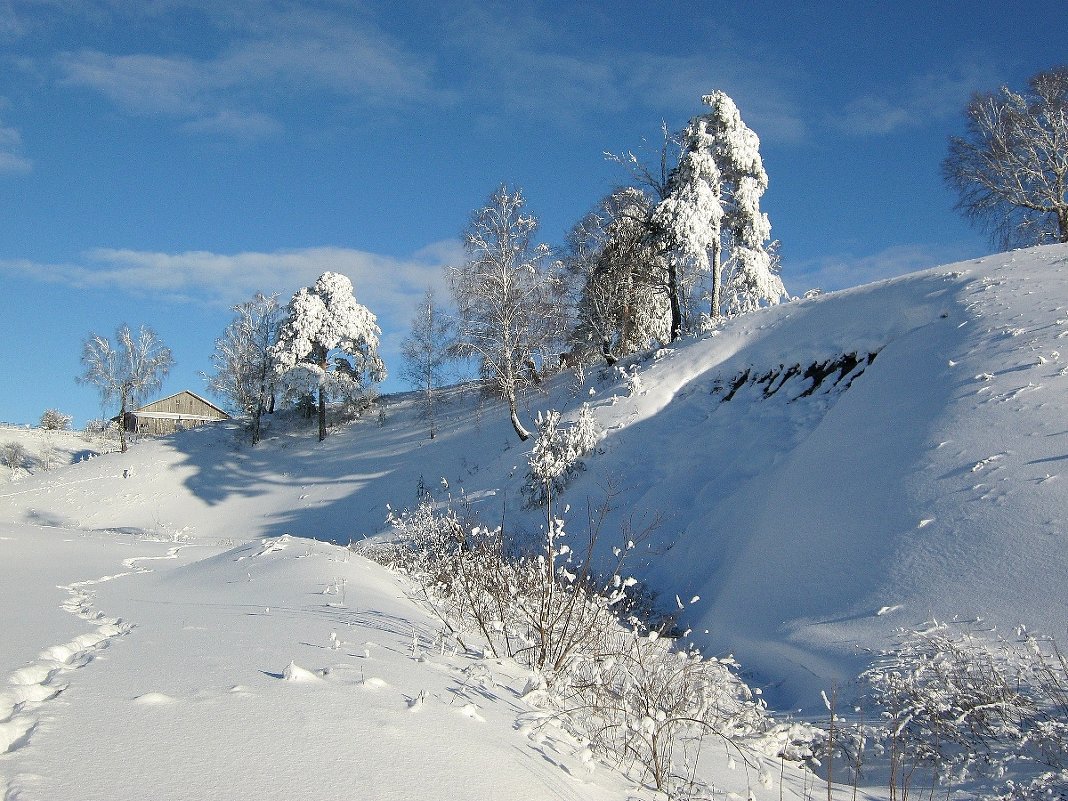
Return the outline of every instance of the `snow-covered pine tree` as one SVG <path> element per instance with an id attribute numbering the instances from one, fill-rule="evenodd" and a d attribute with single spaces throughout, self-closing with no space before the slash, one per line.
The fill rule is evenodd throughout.
<path id="1" fill-rule="evenodd" d="M 789 298 L 778 272 L 777 243 L 771 243 L 771 226 L 767 215 L 760 210 L 760 201 L 768 186 L 768 180 L 759 151 L 759 138 L 742 120 L 736 104 L 722 90 L 703 97 L 703 102 L 710 107 L 708 130 L 712 137 L 713 156 L 722 171 L 727 191 L 724 222 L 729 250 L 729 259 L 723 284 L 721 292 L 717 291 L 714 274 L 710 310 L 713 318 L 723 313 L 730 315 L 748 312 L 764 305 L 775 305 Z"/>
<path id="2" fill-rule="evenodd" d="M 759 138 L 743 122 L 735 104 L 722 90 L 702 97 L 710 112 L 692 119 L 682 135 L 682 152 L 667 193 L 654 212 L 652 220 L 668 257 L 668 278 L 672 314 L 671 333 L 673 340 L 681 333 L 685 289 L 705 273 L 710 275 L 710 313 L 712 318 L 777 303 L 787 297 L 767 243 L 770 238 L 770 222 L 758 205 L 768 183 L 759 153 Z M 724 246 L 727 245 L 730 286 L 724 291 Z"/>
<path id="3" fill-rule="evenodd" d="M 575 291 L 574 321 L 570 338 L 573 352 L 582 357 L 598 355 L 611 365 L 620 357 L 645 347 L 652 341 L 669 341 L 669 307 L 666 288 L 661 277 L 664 271 L 663 259 L 651 245 L 648 234 L 652 205 L 644 191 L 631 186 L 614 190 L 576 224 L 568 236 L 568 253 L 562 261 Z"/>
<path id="4" fill-rule="evenodd" d="M 319 441 L 326 438 L 326 401 L 333 396 L 354 399 L 370 384 L 385 379 L 386 369 L 378 353 L 381 331 L 372 312 L 355 300 L 351 280 L 339 273 L 325 272 L 312 286 L 298 290 L 288 305 L 288 316 L 281 325 L 277 342 L 271 349 L 276 371 L 305 387 L 314 384 L 317 393 Z"/>

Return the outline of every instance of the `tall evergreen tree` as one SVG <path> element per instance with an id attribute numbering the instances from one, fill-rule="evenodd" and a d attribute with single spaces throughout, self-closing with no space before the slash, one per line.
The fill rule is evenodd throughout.
<path id="1" fill-rule="evenodd" d="M 719 90 L 702 98 L 711 112 L 692 119 L 681 137 L 682 154 L 669 182 L 667 195 L 659 204 L 651 217 L 655 235 L 660 239 L 667 255 L 667 280 L 671 304 L 671 338 L 676 339 L 681 332 L 686 289 L 706 273 L 710 277 L 709 314 L 714 320 L 723 314 L 750 310 L 765 304 L 776 304 L 787 297 L 769 247 L 770 223 L 758 204 L 769 182 L 759 155 L 759 138 L 742 121 L 735 103 Z M 724 299 L 724 248 L 729 252 L 731 284 Z"/>

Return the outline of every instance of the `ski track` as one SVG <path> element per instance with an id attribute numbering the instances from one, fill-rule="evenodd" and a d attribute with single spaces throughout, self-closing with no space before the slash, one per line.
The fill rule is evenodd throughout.
<path id="1" fill-rule="evenodd" d="M 116 640 L 129 634 L 135 625 L 120 618 L 110 617 L 94 607 L 92 586 L 134 574 L 152 572 L 149 568 L 139 566 L 139 562 L 176 558 L 182 546 L 176 546 L 162 556 L 131 557 L 122 561 L 123 572 L 59 586 L 69 594 L 61 606 L 66 611 L 90 624 L 92 629 L 64 643 L 47 647 L 39 653 L 38 659 L 14 671 L 8 678 L 7 687 L 0 691 L 0 757 L 18 751 L 29 743 L 41 719 L 40 714 L 48 704 L 67 689 L 70 674 L 90 664 L 100 652 L 108 648 Z M 9 781 L 0 777 L 4 799 L 18 797 L 18 789 Z"/>

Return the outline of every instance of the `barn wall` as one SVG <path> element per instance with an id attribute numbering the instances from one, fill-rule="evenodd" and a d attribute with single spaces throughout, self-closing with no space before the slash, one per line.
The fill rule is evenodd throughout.
<path id="1" fill-rule="evenodd" d="M 214 420 L 229 419 L 226 414 L 188 392 L 181 392 L 174 396 L 162 399 L 146 405 L 136 411 L 127 413 L 125 428 L 131 432 L 148 435 L 162 435 L 206 424 L 212 420 L 181 419 L 184 415 L 208 417 Z M 178 415 L 179 418 L 144 416 L 142 414 L 159 414 Z"/>
<path id="2" fill-rule="evenodd" d="M 165 412 L 183 415 L 201 415 L 221 419 L 226 419 L 216 408 L 189 393 L 183 392 L 173 397 L 162 399 L 142 407 L 139 411 L 150 412 Z"/>

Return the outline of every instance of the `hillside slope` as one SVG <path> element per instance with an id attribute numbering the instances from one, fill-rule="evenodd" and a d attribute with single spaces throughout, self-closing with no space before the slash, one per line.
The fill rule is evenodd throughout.
<path id="1" fill-rule="evenodd" d="M 1068 335 L 1068 246 L 1051 246 L 989 257 L 789 304 L 733 321 L 715 335 L 665 350 L 632 367 L 642 384 L 631 393 L 617 374 L 593 369 L 582 383 L 567 374 L 525 399 L 529 412 L 590 402 L 606 436 L 567 491 L 569 530 L 582 543 L 586 504 L 610 503 L 599 544 L 605 548 L 656 521 L 632 568 L 666 599 L 700 597 L 682 616 L 712 650 L 733 652 L 778 705 L 812 706 L 831 681 L 849 681 L 897 627 L 917 625 L 927 618 L 982 617 L 1005 628 L 1019 623 L 1060 636 L 1068 619 L 1068 497 L 1061 474 L 1068 460 L 1068 358 L 1058 354 Z M 0 495 L 0 518 L 82 530 L 113 529 L 227 544 L 285 532 L 343 542 L 384 531 L 387 503 L 397 508 L 415 503 L 419 486 L 469 504 L 490 523 L 506 519 L 511 530 L 536 530 L 540 512 L 521 509 L 528 446 L 517 443 L 500 406 L 457 388 L 444 413 L 439 437 L 429 441 L 408 397 L 388 398 L 382 415 L 341 428 L 320 445 L 309 431 L 275 432 L 256 450 L 236 444 L 233 428 L 193 431 L 8 485 Z"/>

